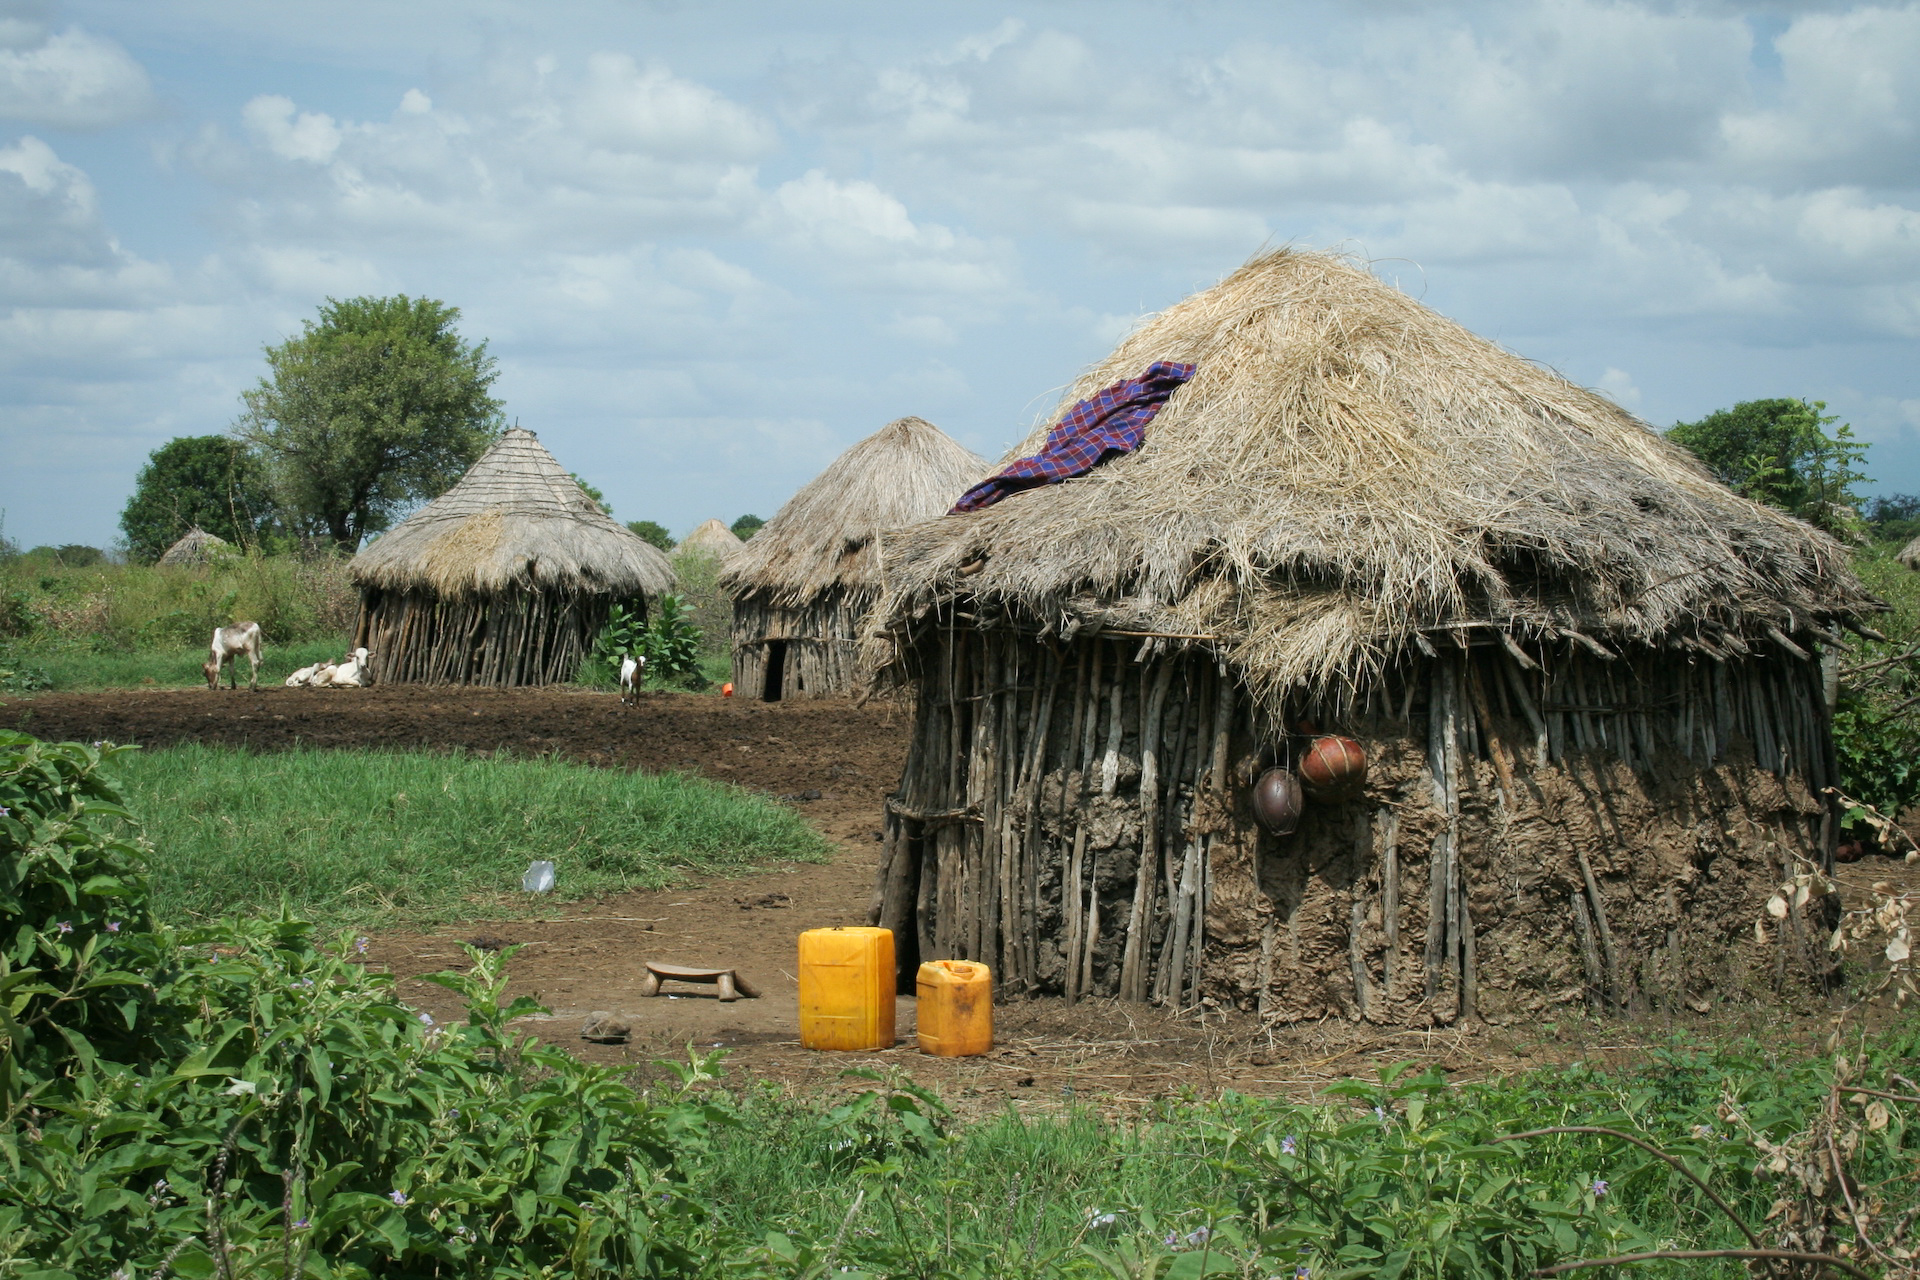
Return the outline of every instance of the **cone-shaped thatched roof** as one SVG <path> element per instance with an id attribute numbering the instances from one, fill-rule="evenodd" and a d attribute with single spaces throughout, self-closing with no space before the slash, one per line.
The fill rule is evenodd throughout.
<path id="1" fill-rule="evenodd" d="M 356 584 L 391 590 L 428 589 L 446 598 L 497 593 L 508 589 L 549 590 L 631 597 L 669 591 L 675 579 L 664 554 L 607 516 L 528 430 L 514 426 L 452 488 L 357 554 L 349 568 Z"/>
<path id="2" fill-rule="evenodd" d="M 728 527 L 715 517 L 706 521 L 692 531 L 676 547 L 676 553 L 702 552 L 728 559 L 745 544 Z"/>
<path id="3" fill-rule="evenodd" d="M 1920 571 L 1920 536 L 1910 542 L 1896 555 L 1896 559 L 1908 568 Z"/>
<path id="4" fill-rule="evenodd" d="M 1788 516 L 1733 495 L 1684 452 L 1610 401 L 1477 337 L 1341 257 L 1282 250 L 1258 257 L 1219 284 L 1151 318 L 1065 392 L 1061 410 L 1158 360 L 1197 363 L 1197 373 L 1155 417 L 1139 450 L 1071 481 L 1022 492 L 980 512 L 930 521 L 887 541 L 889 594 L 872 616 L 873 664 L 886 667 L 915 618 L 945 601 L 965 596 L 984 623 L 1001 611 L 1053 632 L 1095 627 L 1204 638 L 1269 702 L 1294 686 L 1345 689 L 1401 652 L 1419 631 L 1490 625 L 1525 639 L 1575 632 L 1630 643 L 1703 642 L 1716 651 L 1769 647 L 1769 628 L 1804 636 L 1808 625 L 1874 608 L 1837 542 Z M 1043 424 L 1009 456 L 1033 454 L 1046 438 Z"/>
<path id="5" fill-rule="evenodd" d="M 208 532 L 196 525 L 164 552 L 156 562 L 161 566 L 195 566 L 205 564 L 212 554 L 230 547 L 227 541 Z"/>
<path id="6" fill-rule="evenodd" d="M 792 607 L 828 589 L 879 589 L 880 533 L 943 515 L 969 486 L 985 476 L 989 465 L 922 418 L 904 416 L 852 446 L 802 489 L 730 560 L 723 584 L 729 592 L 765 591 L 781 606 Z"/>

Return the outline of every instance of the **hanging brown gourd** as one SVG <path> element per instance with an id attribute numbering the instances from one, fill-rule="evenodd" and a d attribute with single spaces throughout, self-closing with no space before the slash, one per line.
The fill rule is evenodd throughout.
<path id="1" fill-rule="evenodd" d="M 1317 799 L 1340 800 L 1352 798 L 1364 787 L 1367 765 L 1364 751 L 1354 739 L 1333 735 L 1326 735 L 1314 739 L 1300 762 L 1300 780 L 1308 794 Z"/>
<path id="2" fill-rule="evenodd" d="M 1290 771 L 1277 767 L 1267 769 L 1256 782 L 1253 790 L 1252 801 L 1256 817 L 1272 834 L 1289 835 L 1297 828 L 1303 807 L 1300 783 Z"/>

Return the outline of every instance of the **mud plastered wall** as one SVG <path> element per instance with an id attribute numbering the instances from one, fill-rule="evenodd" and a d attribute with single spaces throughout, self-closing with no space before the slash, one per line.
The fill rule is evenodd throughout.
<path id="1" fill-rule="evenodd" d="M 1817 666 L 1790 663 L 1696 664 L 1661 656 L 1606 664 L 1584 653 L 1543 654 L 1530 672 L 1497 648 L 1414 660 L 1344 714 L 1302 699 L 1298 712 L 1363 742 L 1371 763 L 1364 794 L 1343 803 L 1312 803 L 1292 836 L 1269 836 L 1252 819 L 1249 786 L 1265 767 L 1289 764 L 1307 741 L 1294 711 L 1275 716 L 1249 706 L 1209 658 L 1191 653 L 1143 656 L 1111 639 L 1059 648 L 961 632 L 923 672 L 914 747 L 891 813 L 875 917 L 911 934 L 915 954 L 965 956 L 997 965 L 1005 990 L 1228 1004 L 1287 1021 L 1336 1016 L 1427 1026 L 1472 1014 L 1504 1020 L 1575 1002 L 1621 1010 L 1687 1001 L 1820 967 L 1821 922 L 1791 918 L 1758 943 L 1753 924 L 1768 893 L 1799 859 L 1820 860 L 1829 819 L 1817 795 L 1830 770 Z"/>

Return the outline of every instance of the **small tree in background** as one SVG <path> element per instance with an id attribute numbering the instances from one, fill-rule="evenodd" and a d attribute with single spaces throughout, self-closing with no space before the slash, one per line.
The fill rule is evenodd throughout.
<path id="1" fill-rule="evenodd" d="M 731 529 L 735 536 L 743 540 L 749 539 L 768 522 L 754 514 L 747 514 L 740 517 L 732 524 Z"/>
<path id="2" fill-rule="evenodd" d="M 247 408 L 234 430 L 265 459 L 280 505 L 298 520 L 309 521 L 345 552 L 356 550 L 365 536 L 386 527 L 398 509 L 442 493 L 483 453 L 502 429 L 501 404 L 488 394 L 498 370 L 484 343 L 469 344 L 453 329 L 459 310 L 433 299 L 400 297 L 329 300 L 301 334 L 266 350 L 270 374 L 243 397 Z"/>
<path id="3" fill-rule="evenodd" d="M 606 502 L 603 492 L 574 473 L 569 473 L 571 478 L 578 484 L 582 491 L 598 505 L 604 514 L 611 516 L 612 510 L 610 504 Z"/>
<path id="4" fill-rule="evenodd" d="M 1920 495 L 1908 494 L 1880 495 L 1869 499 L 1861 511 L 1871 537 L 1877 541 L 1905 543 L 1920 535 Z"/>
<path id="5" fill-rule="evenodd" d="M 131 559 L 150 564 L 195 526 L 234 545 L 251 549 L 275 539 L 280 515 L 262 466 L 240 442 L 228 437 L 210 435 L 175 438 L 152 453 L 136 479 L 135 488 L 119 519 Z"/>
<path id="6" fill-rule="evenodd" d="M 1850 426 L 1841 423 L 1830 435 L 1827 430 L 1839 418 L 1823 415 L 1825 402 L 1794 399 L 1746 401 L 1693 423 L 1678 423 L 1665 434 L 1697 456 L 1721 481 L 1744 496 L 1782 510 L 1832 534 L 1854 535 L 1860 526 L 1853 487 L 1868 477 L 1858 468 L 1868 446 L 1853 438 Z"/>
<path id="7" fill-rule="evenodd" d="M 658 522 L 647 520 L 637 520 L 626 523 L 626 527 L 640 538 L 664 552 L 670 553 L 673 549 L 674 542 L 667 528 Z"/>

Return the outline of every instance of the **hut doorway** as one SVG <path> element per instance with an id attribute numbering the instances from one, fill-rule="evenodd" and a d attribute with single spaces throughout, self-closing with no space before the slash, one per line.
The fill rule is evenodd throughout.
<path id="1" fill-rule="evenodd" d="M 762 700 L 766 702 L 780 702 L 784 692 L 787 645 L 786 640 L 772 640 L 767 642 L 765 653 L 765 668 L 762 691 Z"/>

